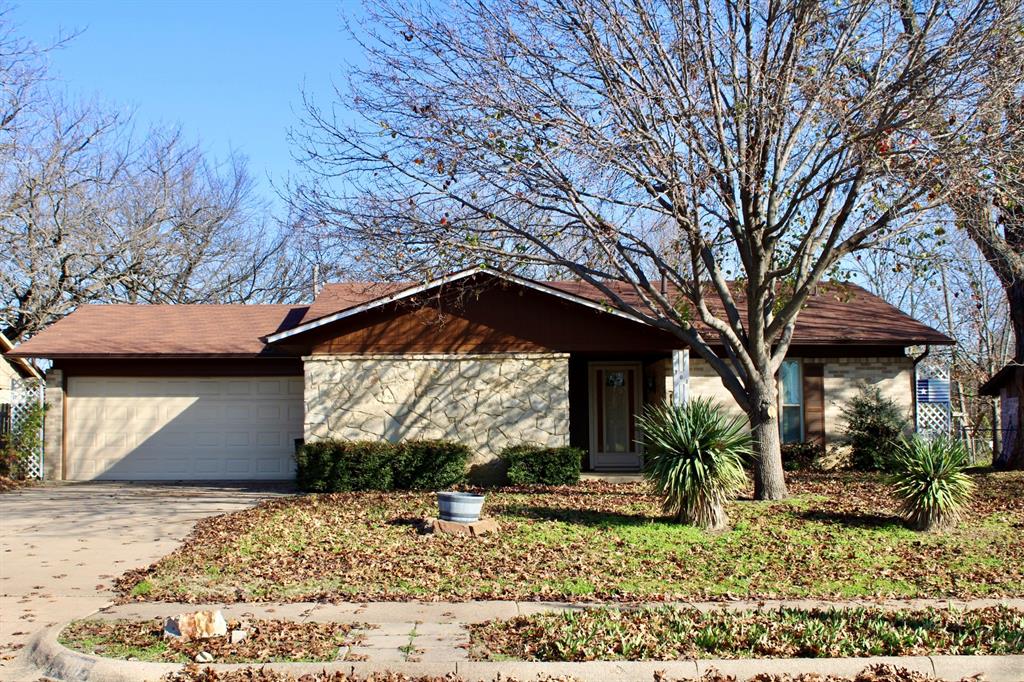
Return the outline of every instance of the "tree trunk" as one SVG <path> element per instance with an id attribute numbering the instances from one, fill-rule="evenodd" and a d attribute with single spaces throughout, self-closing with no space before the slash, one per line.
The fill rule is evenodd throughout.
<path id="1" fill-rule="evenodd" d="M 781 442 L 777 403 L 777 391 L 775 387 L 775 377 L 771 376 L 766 380 L 761 381 L 760 395 L 754 397 L 752 411 L 748 414 L 755 443 L 754 477 L 755 485 L 754 497 L 758 500 L 777 500 L 786 498 L 787 492 L 781 454 Z"/>
<path id="2" fill-rule="evenodd" d="M 710 502 L 703 508 L 702 512 L 692 516 L 685 509 L 681 510 L 677 516 L 677 521 L 683 524 L 698 527 L 704 530 L 716 532 L 728 529 L 728 519 L 723 505 L 717 502 Z"/>
<path id="3" fill-rule="evenodd" d="M 1018 367 L 1010 375 L 1009 385 L 1007 387 L 1009 396 L 1017 398 L 1016 432 L 1012 443 L 1004 443 L 1004 452 L 1009 446 L 1009 456 L 998 460 L 1000 469 L 1024 470 L 1024 279 L 1018 279 L 1005 288 L 1010 310 L 1010 317 L 1015 339 L 1015 352 L 1013 362 Z"/>

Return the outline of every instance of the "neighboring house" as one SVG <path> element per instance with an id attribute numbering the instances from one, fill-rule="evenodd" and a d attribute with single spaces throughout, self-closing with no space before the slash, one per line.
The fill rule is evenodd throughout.
<path id="1" fill-rule="evenodd" d="M 47 476 L 72 479 L 280 479 L 292 475 L 294 443 L 299 439 L 445 437 L 470 444 L 484 473 L 502 446 L 519 442 L 577 446 L 589 451 L 588 466 L 594 469 L 636 469 L 642 462 L 634 416 L 646 405 L 668 399 L 675 386 L 691 395 L 711 396 L 739 411 L 714 372 L 673 336 L 610 306 L 596 288 L 577 282 L 539 282 L 490 270 L 472 269 L 421 285 L 344 283 L 326 286 L 311 305 L 86 305 L 17 348 L 18 357 L 47 357 L 55 363 L 47 376 Z M 842 429 L 840 410 L 863 380 L 879 386 L 909 413 L 913 411 L 913 361 L 905 351 L 909 345 L 950 344 L 951 340 L 856 286 L 827 286 L 814 296 L 800 316 L 789 357 L 780 374 L 784 439 L 836 443 Z"/>
<path id="2" fill-rule="evenodd" d="M 8 405 L 13 401 L 15 384 L 27 379 L 41 380 L 43 375 L 26 358 L 9 356 L 8 352 L 12 350 L 13 344 L 4 334 L 0 333 L 0 405 Z"/>
<path id="3" fill-rule="evenodd" d="M 979 394 L 1000 399 L 1000 426 L 1001 431 L 999 435 L 1000 451 L 995 454 L 995 464 L 1004 465 L 1009 461 L 1018 431 L 1022 426 L 1019 422 L 1020 408 L 1020 400 L 1024 399 L 1024 366 L 1011 364 L 1005 366 L 980 387 Z"/>

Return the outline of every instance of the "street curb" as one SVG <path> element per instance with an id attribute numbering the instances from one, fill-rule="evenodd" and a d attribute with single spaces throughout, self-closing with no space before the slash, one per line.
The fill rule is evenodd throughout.
<path id="1" fill-rule="evenodd" d="M 935 656 L 814 659 L 714 659 L 666 661 L 524 662 L 520 661 L 380 662 L 282 663 L 254 664 L 210 664 L 201 666 L 222 672 L 252 667 L 291 673 L 296 676 L 324 671 L 341 671 L 365 676 L 369 673 L 387 671 L 409 675 L 443 676 L 452 672 L 468 682 L 492 682 L 500 674 L 528 680 L 542 676 L 570 676 L 584 682 L 603 682 L 610 680 L 625 682 L 651 682 L 657 672 L 668 678 L 696 678 L 712 668 L 743 681 L 761 673 L 787 674 L 815 673 L 853 676 L 871 665 L 889 664 L 932 675 L 944 680 L 959 680 L 981 674 L 987 682 L 1024 682 L 1024 655 L 1006 656 Z M 126 682 L 157 681 L 165 674 L 183 669 L 183 664 L 128 661 L 98 657 L 73 651 L 60 644 L 57 638 L 67 623 L 45 629 L 33 636 L 26 648 L 25 656 L 42 674 L 63 682 Z"/>
<path id="2" fill-rule="evenodd" d="M 25 649 L 25 654 L 29 663 L 38 669 L 43 675 L 65 682 L 137 682 L 141 680 L 157 680 L 165 674 L 181 669 L 182 665 L 115 660 L 83 654 L 66 648 L 58 642 L 58 635 L 69 623 L 65 623 L 42 630 L 31 637 Z"/>

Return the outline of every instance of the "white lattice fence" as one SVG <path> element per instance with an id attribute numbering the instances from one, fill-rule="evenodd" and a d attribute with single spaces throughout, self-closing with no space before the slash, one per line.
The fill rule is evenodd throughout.
<path id="1" fill-rule="evenodd" d="M 42 405 L 44 396 L 42 384 L 35 380 L 14 381 L 12 395 L 12 412 L 11 419 L 12 431 L 18 430 L 29 419 L 32 412 L 37 406 Z M 42 427 L 40 423 L 36 452 L 25 458 L 24 463 L 27 477 L 39 479 L 43 478 L 43 438 Z"/>
<path id="2" fill-rule="evenodd" d="M 917 424 L 917 431 L 923 435 L 949 435 L 951 422 L 950 407 L 949 403 L 922 403 L 918 405 Z"/>
<path id="3" fill-rule="evenodd" d="M 952 424 L 949 372 L 948 367 L 939 365 L 928 368 L 927 378 L 919 377 L 916 383 L 917 398 L 916 427 L 917 432 L 926 436 L 949 436 Z"/>

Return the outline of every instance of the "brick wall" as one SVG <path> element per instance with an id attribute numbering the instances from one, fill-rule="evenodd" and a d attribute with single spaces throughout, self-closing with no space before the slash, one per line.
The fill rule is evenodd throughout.
<path id="1" fill-rule="evenodd" d="M 828 446 L 839 446 L 844 428 L 842 413 L 843 407 L 865 384 L 878 386 L 884 396 L 891 398 L 903 409 L 908 419 L 913 418 L 913 363 L 909 357 L 870 357 L 866 358 L 804 358 L 805 362 L 824 363 L 825 422 L 826 442 Z M 701 358 L 690 356 L 690 395 L 709 397 L 726 406 L 730 414 L 745 416 L 710 365 Z"/>
<path id="2" fill-rule="evenodd" d="M 64 477 L 63 464 L 63 448 L 64 406 L 65 396 L 63 371 L 51 368 L 46 374 L 45 381 L 45 401 L 47 408 L 44 417 L 44 480 L 60 480 Z"/>

